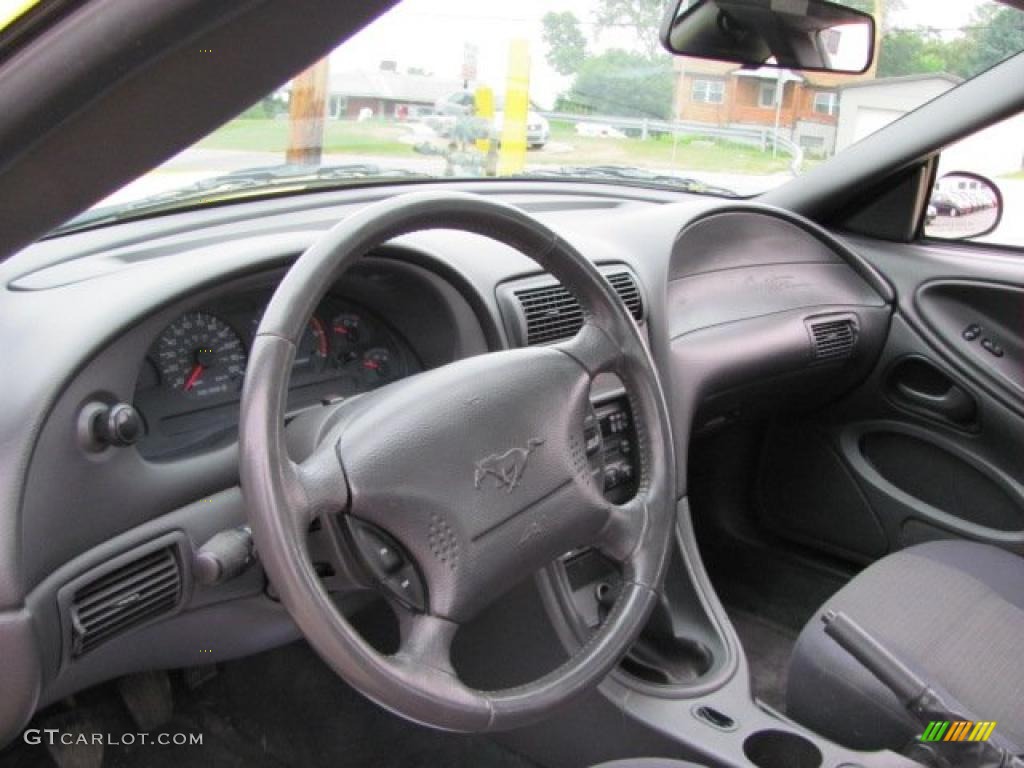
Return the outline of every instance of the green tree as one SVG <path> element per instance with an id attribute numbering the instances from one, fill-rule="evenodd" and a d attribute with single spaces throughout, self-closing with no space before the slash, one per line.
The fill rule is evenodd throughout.
<path id="1" fill-rule="evenodd" d="M 969 50 L 964 75 L 973 76 L 982 72 L 1024 49 L 1024 14 L 1011 7 L 1001 7 L 993 4 L 979 8 L 966 35 Z"/>
<path id="2" fill-rule="evenodd" d="M 548 12 L 542 19 L 544 42 L 547 48 L 546 59 L 551 66 L 562 75 L 569 75 L 578 71 L 586 58 L 586 39 L 581 31 L 579 19 L 570 11 L 564 12 Z"/>
<path id="3" fill-rule="evenodd" d="M 595 25 L 598 33 L 613 28 L 626 28 L 637 42 L 638 51 L 651 61 L 662 53 L 659 37 L 659 29 L 666 6 L 665 0 L 600 0 L 595 15 Z"/>
<path id="4" fill-rule="evenodd" d="M 599 55 L 587 58 L 580 69 L 571 88 L 559 100 L 560 109 L 579 112 L 621 116 L 632 116 L 665 119 L 670 116 L 674 83 L 673 61 L 667 56 L 653 61 L 644 54 L 618 49 L 613 49 Z"/>
<path id="5" fill-rule="evenodd" d="M 881 41 L 878 57 L 878 77 L 885 77 L 920 74 L 931 72 L 951 71 L 948 60 L 952 51 L 940 37 L 926 29 L 895 29 L 884 35 Z"/>
<path id="6" fill-rule="evenodd" d="M 968 78 L 976 75 L 1024 49 L 1024 15 L 1012 8 L 990 5 L 979 8 L 964 34 L 952 39 L 946 39 L 936 32 L 926 28 L 890 30 L 883 35 L 880 48 L 878 74 L 883 77 L 938 72 L 945 72 Z"/>

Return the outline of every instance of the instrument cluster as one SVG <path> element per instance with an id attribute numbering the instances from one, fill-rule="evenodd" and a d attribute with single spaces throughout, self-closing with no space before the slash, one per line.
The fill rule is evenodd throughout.
<path id="1" fill-rule="evenodd" d="M 266 291 L 227 299 L 180 315 L 161 332 L 145 356 L 136 385 L 135 405 L 146 423 L 146 436 L 139 444 L 139 451 L 149 458 L 161 458 L 216 445 L 236 436 L 239 404 L 248 355 L 269 297 Z M 347 299 L 328 295 L 310 319 L 298 347 L 291 371 L 289 409 L 294 410 L 364 392 L 405 377 L 421 368 L 409 345 L 378 315 Z"/>

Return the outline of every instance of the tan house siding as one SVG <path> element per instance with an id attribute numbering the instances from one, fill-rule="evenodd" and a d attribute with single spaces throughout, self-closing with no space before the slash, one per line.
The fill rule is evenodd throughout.
<path id="1" fill-rule="evenodd" d="M 758 78 L 736 77 L 739 67 L 736 63 L 680 56 L 674 59 L 674 67 L 677 73 L 674 110 L 676 118 L 684 121 L 705 122 L 722 125 L 732 122 L 738 122 L 774 125 L 775 108 L 758 109 L 758 86 L 753 86 L 753 96 L 751 100 L 747 81 L 759 82 Z M 837 117 L 814 112 L 814 94 L 818 91 L 837 92 L 842 86 L 875 79 L 877 62 L 874 62 L 867 72 L 857 75 L 817 72 L 801 73 L 806 82 L 797 84 L 791 83 L 786 86 L 786 100 L 783 106 L 787 126 L 801 120 L 835 125 Z M 722 104 L 716 105 L 693 102 L 692 97 L 694 80 L 726 80 L 726 93 Z M 795 111 L 790 105 L 791 93 L 795 89 L 798 93 Z"/>
<path id="2" fill-rule="evenodd" d="M 735 107 L 730 122 L 759 125 L 774 125 L 776 112 L 775 106 L 761 106 L 761 85 L 766 81 L 755 78 L 745 78 L 735 77 L 731 84 L 736 92 Z M 795 105 L 800 101 L 795 97 L 794 84 L 786 84 L 779 114 L 781 127 L 789 127 L 793 124 L 795 115 Z"/>
<path id="3" fill-rule="evenodd" d="M 677 80 L 676 103 L 675 113 L 683 120 L 716 124 L 724 124 L 729 121 L 730 103 L 732 96 L 729 79 L 717 75 L 695 74 L 687 74 Z M 697 81 L 721 82 L 724 88 L 723 101 L 719 104 L 700 102 L 693 99 L 694 86 Z"/>

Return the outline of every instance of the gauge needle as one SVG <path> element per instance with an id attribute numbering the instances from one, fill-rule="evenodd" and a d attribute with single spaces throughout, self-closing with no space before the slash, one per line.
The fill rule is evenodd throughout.
<path id="1" fill-rule="evenodd" d="M 184 391 L 190 391 L 199 380 L 204 370 L 204 366 L 198 363 L 196 363 L 186 380 L 183 387 Z"/>

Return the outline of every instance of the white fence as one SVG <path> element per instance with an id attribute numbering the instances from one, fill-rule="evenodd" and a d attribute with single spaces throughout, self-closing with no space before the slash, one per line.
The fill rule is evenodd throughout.
<path id="1" fill-rule="evenodd" d="M 595 124 L 606 125 L 626 133 L 638 134 L 643 138 L 660 133 L 674 136 L 699 136 L 719 138 L 759 147 L 762 151 L 775 150 L 790 156 L 790 169 L 795 174 L 799 172 L 803 162 L 804 153 L 800 145 L 771 128 L 718 126 L 712 124 L 643 118 L 554 112 L 543 112 L 543 116 L 548 119 L 579 124 Z"/>

